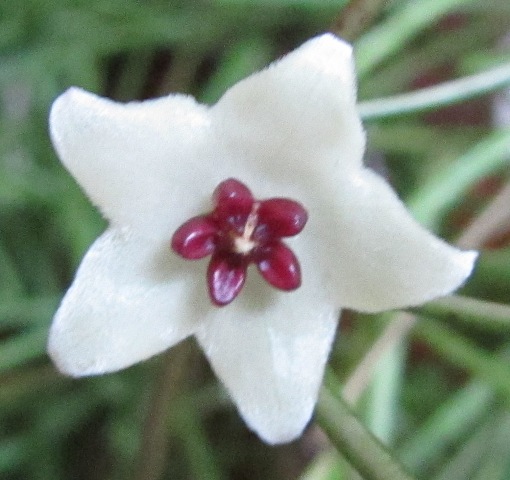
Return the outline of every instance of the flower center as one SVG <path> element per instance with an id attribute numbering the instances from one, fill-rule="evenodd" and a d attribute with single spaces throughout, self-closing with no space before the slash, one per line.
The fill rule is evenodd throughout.
<path id="1" fill-rule="evenodd" d="M 260 202 L 254 199 L 250 190 L 242 183 L 235 179 L 228 179 L 218 185 L 213 194 L 213 209 L 210 213 L 192 218 L 179 227 L 172 237 L 171 248 L 183 258 L 194 260 L 211 255 L 207 273 L 207 280 L 211 301 L 218 306 L 226 305 L 235 299 L 244 285 L 249 264 L 255 264 L 263 278 L 271 285 L 279 290 L 288 291 L 297 289 L 301 284 L 301 274 L 299 262 L 290 248 L 283 242 L 281 238 L 297 235 L 305 226 L 308 216 L 306 211 L 300 203 L 286 198 L 271 198 Z"/>
<path id="2" fill-rule="evenodd" d="M 234 233 L 232 237 L 233 239 L 233 252 L 244 255 L 248 254 L 257 246 L 257 242 L 252 239 L 253 234 L 258 222 L 258 212 L 260 205 L 259 201 L 254 203 L 245 224 L 242 235 L 240 237 Z"/>

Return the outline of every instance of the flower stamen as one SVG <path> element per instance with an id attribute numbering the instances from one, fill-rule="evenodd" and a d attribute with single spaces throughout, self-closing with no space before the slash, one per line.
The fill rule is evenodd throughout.
<path id="1" fill-rule="evenodd" d="M 257 246 L 257 242 L 252 239 L 254 231 L 257 226 L 259 218 L 258 215 L 258 211 L 260 207 L 260 202 L 254 202 L 243 229 L 243 234 L 240 236 L 233 234 L 233 248 L 235 252 L 244 255 L 248 254 Z"/>

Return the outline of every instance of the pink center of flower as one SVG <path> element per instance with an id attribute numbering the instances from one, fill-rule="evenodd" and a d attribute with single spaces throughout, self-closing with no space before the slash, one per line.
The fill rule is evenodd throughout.
<path id="1" fill-rule="evenodd" d="M 186 259 L 195 260 L 211 255 L 211 259 L 207 271 L 207 281 L 212 302 L 218 306 L 227 305 L 236 298 L 245 283 L 248 266 L 252 263 L 256 265 L 263 278 L 271 285 L 280 290 L 289 291 L 297 289 L 301 284 L 301 275 L 299 262 L 293 252 L 283 243 L 282 238 L 297 235 L 304 227 L 308 218 L 306 210 L 300 203 L 286 198 L 271 198 L 260 202 L 254 199 L 250 190 L 240 180 L 228 179 L 218 185 L 213 194 L 213 211 L 205 215 L 193 217 L 177 229 L 172 238 L 171 246 L 175 252 Z"/>

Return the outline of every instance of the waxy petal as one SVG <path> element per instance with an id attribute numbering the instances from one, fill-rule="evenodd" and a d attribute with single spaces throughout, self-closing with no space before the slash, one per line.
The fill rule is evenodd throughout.
<path id="1" fill-rule="evenodd" d="M 91 247 L 82 261 L 74 281 L 58 309 L 50 331 L 48 350 L 51 357 L 61 371 L 72 376 L 95 375 L 119 370 L 150 357 L 175 344 L 194 332 L 197 318 L 188 311 L 188 299 L 190 295 L 190 277 L 181 273 L 176 274 L 172 262 L 179 260 L 166 245 L 152 244 L 145 239 L 119 230 L 112 229 L 103 234 Z"/>
<path id="2" fill-rule="evenodd" d="M 327 221 L 322 223 L 316 233 L 319 240 L 318 249 L 321 260 L 320 268 L 330 280 L 332 291 L 340 305 L 365 312 L 373 312 L 416 305 L 448 294 L 463 284 L 472 271 L 477 252 L 471 251 L 462 251 L 449 245 L 429 232 L 414 220 L 404 205 L 385 181 L 372 171 L 365 169 L 345 175 L 336 185 L 335 197 L 337 206 Z"/>
<path id="3" fill-rule="evenodd" d="M 172 95 L 154 100 L 120 104 L 73 87 L 53 103 L 50 119 L 50 130 L 53 142 L 61 160 L 94 202 L 115 225 L 128 226 L 143 235 L 159 239 L 178 228 L 185 220 L 203 212 L 210 193 L 225 178 L 234 177 L 257 188 L 255 194 L 260 198 L 278 195 L 300 198 L 303 191 L 313 198 L 317 191 L 315 186 L 330 182 L 332 173 L 341 163 L 342 167 L 360 166 L 364 143 L 364 134 L 356 111 L 354 73 L 351 46 L 328 33 L 313 39 L 269 67 L 234 86 L 213 108 L 199 105 L 190 96 Z"/>
<path id="4" fill-rule="evenodd" d="M 238 299 L 227 307 L 212 313 L 197 333 L 197 337 L 215 372 L 227 388 L 248 426 L 267 442 L 273 444 L 291 441 L 300 435 L 311 417 L 321 382 L 325 365 L 336 330 L 339 312 L 328 302 L 321 285 L 314 285 L 312 280 L 291 295 L 273 290 L 259 277 L 252 275 Z"/>
<path id="5" fill-rule="evenodd" d="M 259 218 L 259 223 L 263 223 L 268 228 L 268 232 L 271 236 L 286 237 L 296 235 L 301 232 L 307 222 L 308 216 L 307 212 L 300 203 L 290 199 L 284 198 L 273 198 L 261 202 L 258 212 Z"/>
<path id="6" fill-rule="evenodd" d="M 77 88 L 71 88 L 54 102 L 50 116 L 50 131 L 54 145 L 62 162 L 86 192 L 91 199 L 113 223 L 139 230 L 139 234 L 161 239 L 163 235 L 173 232 L 184 220 L 200 213 L 206 197 L 198 196 L 196 188 L 209 170 L 213 176 L 217 169 L 213 164 L 202 163 L 200 150 L 209 125 L 207 107 L 200 105 L 190 96 L 174 95 L 155 100 L 122 104 L 100 97 Z"/>
<path id="7" fill-rule="evenodd" d="M 227 256 L 223 256 L 220 254 L 212 257 L 207 270 L 207 280 L 211 299 L 216 305 L 221 306 L 227 305 L 235 299 L 243 287 L 246 279 L 246 271 L 247 267 L 244 263 L 232 264 Z"/>
<path id="8" fill-rule="evenodd" d="M 189 220 L 179 227 L 172 237 L 171 246 L 173 250 L 181 256 L 187 259 L 200 259 L 211 254 L 215 249 L 216 245 L 215 238 L 217 231 L 217 226 L 208 218 L 199 216 Z"/>
<path id="9" fill-rule="evenodd" d="M 211 110 L 213 126 L 219 142 L 225 151 L 225 157 L 233 155 L 229 163 L 234 163 L 241 153 L 250 169 L 268 180 L 280 179 L 282 184 L 315 185 L 318 190 L 323 182 L 329 182 L 331 171 L 340 164 L 343 168 L 357 167 L 361 165 L 365 141 L 365 137 L 356 107 L 356 94 L 352 46 L 329 33 L 310 40 L 264 70 L 249 77 L 230 88 Z M 254 191 L 255 196 L 262 196 L 267 193 Z M 243 179 L 237 172 L 235 177 Z"/>
<path id="10" fill-rule="evenodd" d="M 288 291 L 297 289 L 301 284 L 301 275 L 300 266 L 298 260 L 290 248 L 281 242 L 276 242 L 271 245 L 264 248 L 263 257 L 257 264 L 258 269 L 265 280 L 277 289 Z"/>

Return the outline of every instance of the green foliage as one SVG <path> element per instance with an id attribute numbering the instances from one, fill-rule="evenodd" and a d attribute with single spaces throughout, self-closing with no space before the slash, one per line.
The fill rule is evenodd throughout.
<path id="1" fill-rule="evenodd" d="M 46 356 L 45 345 L 50 320 L 86 249 L 106 225 L 58 161 L 47 134 L 47 114 L 53 98 L 73 84 L 119 100 L 141 99 L 177 91 L 192 93 L 204 102 L 215 102 L 226 88 L 316 33 L 327 30 L 337 16 L 355 13 L 363 1 L 323 0 L 217 0 L 192 2 L 161 0 L 7 0 L 0 3 L 0 478 L 29 480 L 158 478 L 140 470 L 140 452 L 155 433 L 144 427 L 148 411 L 152 411 L 161 359 L 155 359 L 120 373 L 92 379 L 70 380 L 57 373 Z M 332 355 L 329 388 L 319 404 L 318 418 L 339 452 L 319 438 L 315 424 L 295 445 L 268 448 L 247 431 L 193 343 L 187 342 L 172 353 L 172 391 L 158 407 L 162 442 L 155 444 L 164 478 L 189 479 L 342 479 L 356 479 L 346 459 L 368 479 L 405 478 L 506 480 L 510 475 L 509 437 L 510 370 L 508 366 L 509 329 L 510 251 L 505 237 L 488 237 L 474 277 L 461 296 L 413 310 L 420 318 L 411 341 L 400 341 L 386 352 L 354 415 L 339 398 L 339 389 L 393 316 L 348 315 Z M 355 42 L 360 81 L 360 110 L 366 119 L 370 152 L 381 159 L 381 166 L 422 222 L 453 240 L 490 203 L 493 192 L 477 193 L 487 182 L 500 187 L 508 178 L 510 130 L 494 126 L 489 113 L 493 100 L 489 93 L 510 83 L 510 50 L 498 41 L 510 26 L 510 9 L 506 0 L 393 0 L 366 23 L 363 35 Z M 428 80 L 449 83 L 413 94 L 405 94 Z M 382 449 L 367 428 L 383 439 L 389 450 Z"/>

